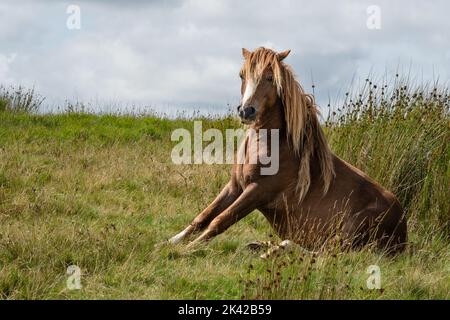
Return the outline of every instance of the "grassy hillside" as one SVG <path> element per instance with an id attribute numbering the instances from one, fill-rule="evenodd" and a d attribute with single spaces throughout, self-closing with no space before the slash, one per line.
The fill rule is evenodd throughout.
<path id="1" fill-rule="evenodd" d="M 295 253 L 264 261 L 244 247 L 246 243 L 255 240 L 278 240 L 260 213 L 253 213 L 205 246 L 193 252 L 186 252 L 182 246 L 154 246 L 180 230 L 213 199 L 228 179 L 229 165 L 173 165 L 170 159 L 172 130 L 182 127 L 192 130 L 192 120 L 170 120 L 147 116 L 92 115 L 72 112 L 55 115 L 38 115 L 27 112 L 8 96 L 0 97 L 0 299 L 100 298 L 165 299 L 190 298 L 232 299 L 247 298 L 291 298 L 450 299 L 449 179 L 450 175 L 449 95 L 447 91 L 430 88 L 408 88 L 398 81 L 390 88 L 369 83 L 355 94 L 349 94 L 346 102 L 335 115 L 331 114 L 326 124 L 326 132 L 334 152 L 363 170 L 397 194 L 408 213 L 410 247 L 405 253 L 393 259 L 369 250 L 342 254 L 333 252 L 312 256 Z M 82 290 L 66 289 L 67 269 L 70 265 L 80 266 Z M 366 286 L 369 265 L 379 265 L 381 273 L 382 290 L 369 290 Z M 223 119 L 203 119 L 203 128 L 213 127 L 221 129 L 240 126 L 232 117 Z"/>

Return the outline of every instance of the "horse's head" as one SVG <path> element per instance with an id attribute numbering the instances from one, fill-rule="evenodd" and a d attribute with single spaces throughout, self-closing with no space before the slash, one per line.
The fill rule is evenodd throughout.
<path id="1" fill-rule="evenodd" d="M 242 122 L 250 125 L 262 115 L 270 111 L 274 106 L 280 93 L 279 90 L 281 86 L 281 61 L 287 57 L 290 51 L 289 50 L 278 53 L 272 50 L 264 48 L 258 48 L 253 53 L 244 48 L 242 52 L 245 60 L 240 72 L 240 76 L 242 80 L 241 89 L 241 102 L 237 109 Z"/>

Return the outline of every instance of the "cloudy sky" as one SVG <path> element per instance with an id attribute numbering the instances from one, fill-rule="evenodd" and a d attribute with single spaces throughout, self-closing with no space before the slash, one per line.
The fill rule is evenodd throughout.
<path id="1" fill-rule="evenodd" d="M 241 48 L 271 47 L 277 50 L 293 49 L 286 62 L 293 66 L 300 81 L 309 92 L 314 81 L 317 100 L 322 106 L 342 95 L 353 80 L 363 79 L 370 73 L 378 77 L 395 73 L 398 68 L 404 74 L 408 72 L 421 81 L 439 79 L 445 83 L 450 77 L 450 1 L 384 1 L 378 0 L 364 1 L 263 1 L 259 0 L 241 1 L 234 0 L 222 1 L 209 0 L 197 1 L 118 1 L 0 0 L 0 84 L 34 86 L 39 93 L 46 97 L 46 108 L 53 109 L 67 101 L 82 101 L 99 110 L 150 106 L 157 111 L 172 112 L 197 109 L 203 112 L 222 113 L 239 102 L 240 84 L 238 72 L 242 62 Z M 66 11 L 71 4 L 80 8 L 80 29 L 69 29 L 66 22 L 75 16 Z M 370 5 L 377 5 L 380 15 L 373 11 L 367 10 Z"/>

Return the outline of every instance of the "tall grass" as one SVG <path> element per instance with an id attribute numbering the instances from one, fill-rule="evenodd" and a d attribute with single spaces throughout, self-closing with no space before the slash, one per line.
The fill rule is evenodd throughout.
<path id="1" fill-rule="evenodd" d="M 0 86 L 0 112 L 5 111 L 14 112 L 18 112 L 33 113 L 38 111 L 42 103 L 46 99 L 41 96 L 35 93 L 35 88 L 27 89 L 21 86 L 15 87 L 8 87 Z"/>

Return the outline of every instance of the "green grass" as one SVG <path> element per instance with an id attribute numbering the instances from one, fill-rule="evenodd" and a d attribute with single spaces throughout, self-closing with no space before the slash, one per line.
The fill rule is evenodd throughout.
<path id="1" fill-rule="evenodd" d="M 197 251 L 187 252 L 183 246 L 154 246 L 180 230 L 215 197 L 229 177 L 229 165 L 173 165 L 169 157 L 174 143 L 169 140 L 174 128 L 194 128 L 191 120 L 170 120 L 147 116 L 92 115 L 72 112 L 55 115 L 39 115 L 4 109 L 0 114 L 0 299 L 103 299 L 107 298 L 154 299 L 206 298 L 213 299 L 267 298 L 274 299 L 312 299 L 319 298 L 342 299 L 450 299 L 449 181 L 450 169 L 449 97 L 446 90 L 433 93 L 433 88 L 417 88 L 396 92 L 402 85 L 397 84 L 386 94 L 368 84 L 350 101 L 349 97 L 342 111 L 328 119 L 326 130 L 332 148 L 337 154 L 359 167 L 398 195 L 408 214 L 410 247 L 395 259 L 367 250 L 342 254 L 330 252 L 314 257 L 294 253 L 264 261 L 244 247 L 246 243 L 255 240 L 276 240 L 262 215 L 256 211 Z M 382 290 L 370 290 L 366 288 L 367 268 L 374 264 L 380 266 Z M 81 267 L 81 290 L 68 290 L 66 269 L 70 264 Z M 240 126 L 232 117 L 217 120 L 203 118 L 203 128 L 214 127 L 221 129 Z M 413 96 L 422 90 L 423 96 Z"/>

